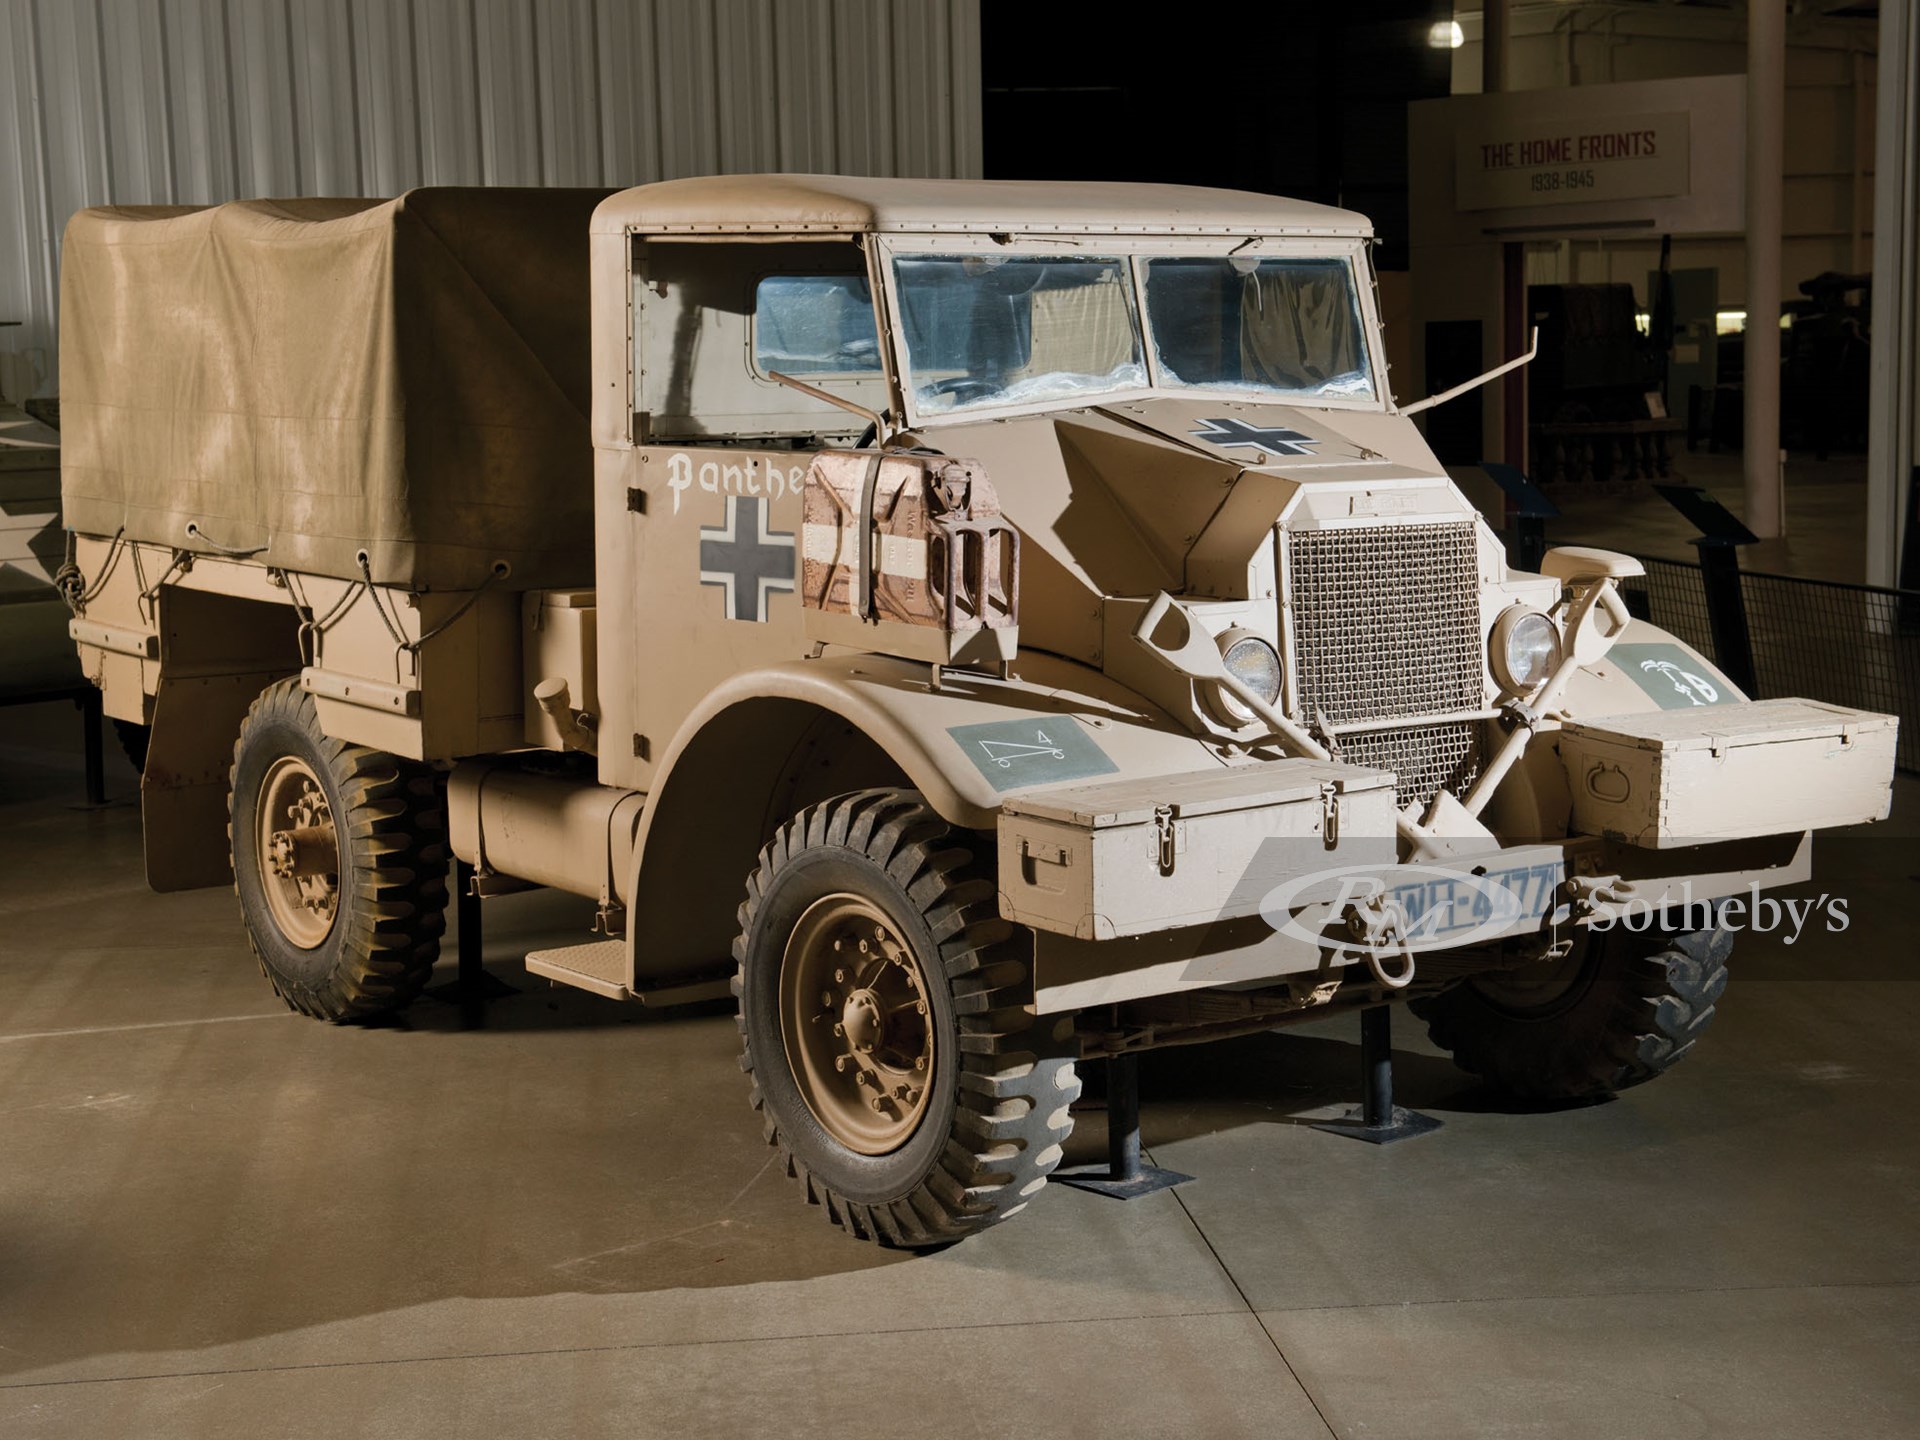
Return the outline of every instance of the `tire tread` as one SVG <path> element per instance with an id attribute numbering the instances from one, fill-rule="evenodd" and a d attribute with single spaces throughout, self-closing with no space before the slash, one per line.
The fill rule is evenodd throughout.
<path id="1" fill-rule="evenodd" d="M 311 986 L 277 972 L 262 950 L 254 925 L 273 921 L 243 914 L 254 957 L 275 992 L 292 1009 L 315 1018 L 344 1023 L 365 1020 L 406 1007 L 423 989 L 438 958 L 446 923 L 448 848 L 440 780 L 428 767 L 329 736 L 320 727 L 317 711 L 295 677 L 269 684 L 252 703 L 237 740 L 230 778 L 229 849 L 236 823 L 252 823 L 240 816 L 239 775 L 241 758 L 259 727 L 271 720 L 301 728 L 339 791 L 342 812 L 335 822 L 352 875 L 342 874 L 342 902 L 335 922 L 349 927 L 325 983 Z M 240 893 L 236 861 L 235 890 Z"/>
<path id="2" fill-rule="evenodd" d="M 1068 1031 L 1059 1018 L 1031 1014 L 1028 964 L 1014 943 L 1014 930 L 999 918 L 990 868 L 968 835 L 943 821 L 916 791 L 876 788 L 842 795 L 800 813 L 763 849 L 740 909 L 733 993 L 742 997 L 752 920 L 776 873 L 799 848 L 826 844 L 858 851 L 892 878 L 920 911 L 941 948 L 934 971 L 944 971 L 952 993 L 959 1032 L 960 1079 L 954 1124 L 943 1154 L 913 1190 L 882 1204 L 854 1205 L 798 1162 L 763 1095 L 744 1017 L 737 1020 L 752 1106 L 767 1116 L 766 1135 L 786 1173 L 802 1177 L 805 1197 L 853 1237 L 898 1249 L 946 1245 L 994 1224 L 1027 1203 L 1058 1163 L 1072 1125 L 1066 1108 L 1079 1092 Z"/>
<path id="3" fill-rule="evenodd" d="M 1708 930 L 1664 933 L 1603 969 L 1579 1003 L 1589 1009 L 1578 1028 L 1567 1026 L 1565 1044 L 1516 1043 L 1515 1025 L 1466 984 L 1414 1002 L 1410 1008 L 1427 1023 L 1430 1040 L 1450 1053 L 1458 1066 L 1519 1097 L 1538 1100 L 1580 1099 L 1608 1095 L 1652 1080 L 1685 1059 L 1712 1020 L 1728 979 L 1734 934 L 1722 925 Z"/>

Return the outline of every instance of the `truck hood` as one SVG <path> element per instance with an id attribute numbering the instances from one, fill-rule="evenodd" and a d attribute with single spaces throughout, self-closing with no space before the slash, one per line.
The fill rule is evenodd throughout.
<path id="1" fill-rule="evenodd" d="M 1453 519 L 1473 514 L 1408 419 L 1387 413 L 1159 397 L 1039 415 L 941 425 L 917 436 L 919 442 L 980 463 L 998 493 L 1003 513 L 1023 533 L 1022 644 L 1100 664 L 1104 599 L 1168 592 L 1230 596 L 1288 508 L 1303 504 L 1303 492 L 1322 494 L 1315 509 L 1337 506 L 1339 514 L 1432 512 Z"/>
<path id="2" fill-rule="evenodd" d="M 1360 410 L 1336 410 L 1200 398 L 1156 398 L 1098 407 L 1098 413 L 1243 468 L 1264 469 L 1302 479 L 1359 480 L 1366 471 L 1414 472 L 1435 477 L 1443 473 L 1418 431 L 1403 416 Z"/>

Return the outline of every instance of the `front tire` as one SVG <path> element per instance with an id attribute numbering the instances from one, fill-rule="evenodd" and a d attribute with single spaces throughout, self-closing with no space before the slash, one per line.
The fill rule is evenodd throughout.
<path id="1" fill-rule="evenodd" d="M 1033 1015 L 1030 967 L 1011 924 L 999 918 L 993 871 L 971 835 L 948 826 L 915 791 L 857 791 L 803 811 L 776 833 L 749 879 L 734 949 L 742 1061 L 766 1135 L 787 1173 L 832 1222 L 860 1239 L 906 1248 L 946 1244 L 1013 1216 L 1042 1189 L 1072 1128 L 1067 1108 L 1078 1095 L 1071 1019 Z"/>
<path id="2" fill-rule="evenodd" d="M 433 969 L 446 923 L 448 843 L 438 780 L 428 767 L 326 736 L 311 698 L 290 678 L 267 687 L 251 706 L 238 738 L 231 775 L 229 839 L 237 895 L 254 953 L 273 988 L 295 1011 L 330 1021 L 357 1021 L 401 1009 L 416 997 Z"/>
<path id="3" fill-rule="evenodd" d="M 1700 931 L 1583 931 L 1570 955 L 1552 964 L 1467 980 L 1439 994 L 1412 1002 L 1410 1009 L 1427 1022 L 1432 1042 L 1451 1053 L 1456 1065 L 1521 1098 L 1546 1101 L 1599 1098 L 1656 1078 L 1684 1059 L 1714 1016 L 1716 1002 L 1727 984 L 1732 932 L 1718 927 Z"/>

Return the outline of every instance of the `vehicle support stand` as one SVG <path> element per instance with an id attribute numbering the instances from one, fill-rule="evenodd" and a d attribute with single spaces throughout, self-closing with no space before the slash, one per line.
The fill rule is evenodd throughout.
<path id="1" fill-rule="evenodd" d="M 106 803 L 104 780 L 102 691 L 89 683 L 78 700 L 82 715 L 85 776 L 85 787 L 88 806 L 102 808 Z"/>
<path id="2" fill-rule="evenodd" d="M 1108 1145 L 1108 1166 L 1104 1172 L 1088 1169 L 1054 1173 L 1054 1181 L 1115 1198 L 1132 1199 L 1191 1180 L 1191 1176 L 1143 1163 L 1140 1136 L 1137 1053 L 1125 1053 L 1112 1056 L 1106 1062 Z"/>
<path id="3" fill-rule="evenodd" d="M 1377 1144 L 1385 1144 L 1431 1132 L 1443 1126 L 1441 1120 L 1393 1105 L 1392 1075 L 1391 1008 L 1383 1004 L 1361 1010 L 1361 1045 L 1363 1076 L 1363 1104 L 1339 1120 L 1314 1123 L 1312 1128 Z"/>
<path id="4" fill-rule="evenodd" d="M 464 1029 L 483 1025 L 486 1002 L 519 993 L 518 989 L 498 979 L 483 967 L 482 899 L 475 889 L 473 868 L 465 861 L 454 859 L 452 876 L 458 937 L 456 980 L 428 990 L 432 997 L 460 1007 Z"/>

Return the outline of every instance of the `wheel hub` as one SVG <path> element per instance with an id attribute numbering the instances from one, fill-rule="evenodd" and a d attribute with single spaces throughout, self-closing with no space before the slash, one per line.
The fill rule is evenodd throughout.
<path id="1" fill-rule="evenodd" d="M 256 819 L 257 854 L 262 887 L 277 927 L 288 941 L 301 949 L 314 949 L 328 937 L 337 915 L 339 896 L 339 852 L 337 831 L 325 791 L 311 767 L 301 757 L 284 756 L 274 762 L 261 784 Z"/>
<path id="2" fill-rule="evenodd" d="M 842 1023 L 845 1037 L 854 1051 L 863 1055 L 872 1053 L 880 1039 L 884 1023 L 880 1002 L 872 991 L 861 989 L 847 996 L 842 1012 Z"/>
<path id="3" fill-rule="evenodd" d="M 791 1070 L 802 1097 L 830 1136 L 858 1154 L 877 1155 L 895 1151 L 913 1135 L 927 1107 L 936 1045 L 919 961 L 878 908 L 859 896 L 838 893 L 815 902 L 796 924 L 782 961 L 781 1024 Z"/>

